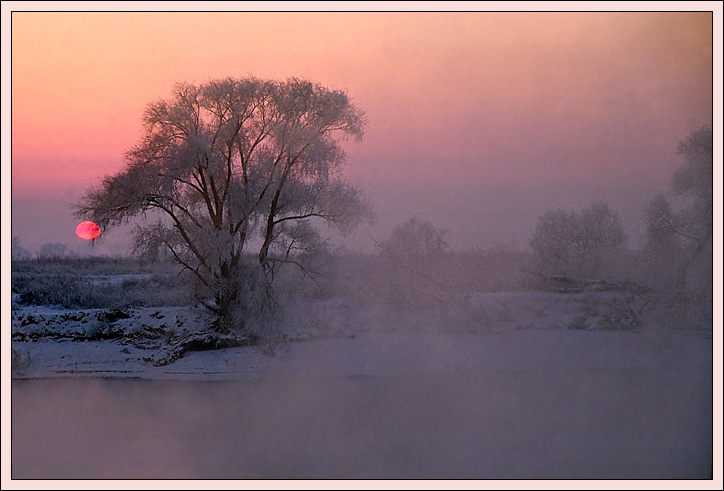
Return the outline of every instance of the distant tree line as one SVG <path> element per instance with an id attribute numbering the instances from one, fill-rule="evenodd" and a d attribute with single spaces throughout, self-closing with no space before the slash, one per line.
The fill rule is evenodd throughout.
<path id="1" fill-rule="evenodd" d="M 703 261 L 704 270 L 712 268 L 713 200 L 713 128 L 707 125 L 692 133 L 679 143 L 677 152 L 682 163 L 670 178 L 668 193 L 655 195 L 647 204 L 645 242 L 637 267 L 638 273 L 657 283 L 660 288 L 670 288 L 681 294 L 685 291 L 692 267 Z M 548 210 L 539 216 L 531 243 L 534 267 L 543 274 L 598 278 L 612 274 L 624 262 L 627 236 L 618 214 L 605 202 L 596 202 L 578 212 L 565 209 Z"/>

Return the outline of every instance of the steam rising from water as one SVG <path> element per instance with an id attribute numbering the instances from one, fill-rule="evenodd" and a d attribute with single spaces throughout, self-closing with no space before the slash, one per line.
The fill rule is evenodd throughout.
<path id="1" fill-rule="evenodd" d="M 590 370 L 504 370 L 346 377 L 288 373 L 265 381 L 208 383 L 101 380 L 13 380 L 12 385 L 12 478 L 20 478 L 446 478 L 498 478 L 675 479 L 708 478 L 711 464 L 712 421 L 711 368 L 684 369 L 637 368 Z"/>

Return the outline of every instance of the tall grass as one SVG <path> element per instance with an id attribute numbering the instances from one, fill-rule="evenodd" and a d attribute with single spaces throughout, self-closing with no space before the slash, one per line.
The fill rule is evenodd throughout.
<path id="1" fill-rule="evenodd" d="M 13 292 L 20 296 L 19 305 L 48 305 L 66 308 L 120 308 L 132 306 L 156 306 L 189 305 L 192 296 L 184 275 L 179 273 L 178 266 L 170 263 L 144 263 L 132 258 L 91 258 L 32 259 L 12 262 L 11 286 Z"/>

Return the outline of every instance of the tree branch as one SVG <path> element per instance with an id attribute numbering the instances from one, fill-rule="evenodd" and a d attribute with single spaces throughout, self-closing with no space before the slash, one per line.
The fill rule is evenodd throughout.
<path id="1" fill-rule="evenodd" d="M 685 238 L 696 241 L 698 244 L 702 239 L 702 237 L 695 236 L 680 230 L 675 227 L 663 213 L 661 216 L 668 226 L 671 231 Z"/>

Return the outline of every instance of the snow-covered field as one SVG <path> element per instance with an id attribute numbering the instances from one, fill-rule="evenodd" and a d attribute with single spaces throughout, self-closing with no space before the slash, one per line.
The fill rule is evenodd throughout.
<path id="1" fill-rule="evenodd" d="M 203 310 L 178 307 L 153 307 L 117 310 L 60 310 L 47 307 L 18 307 L 13 310 L 12 478 L 226 478 L 667 479 L 708 479 L 712 468 L 713 411 L 712 338 L 660 327 L 646 312 L 644 297 L 613 291 L 569 293 L 512 291 L 469 295 L 463 301 L 410 308 L 358 298 L 336 297 L 299 301 L 284 325 L 289 341 L 271 352 L 255 346 L 191 352 L 167 366 L 152 363 L 164 339 L 136 336 L 144 330 L 172 336 L 203 320 Z"/>

